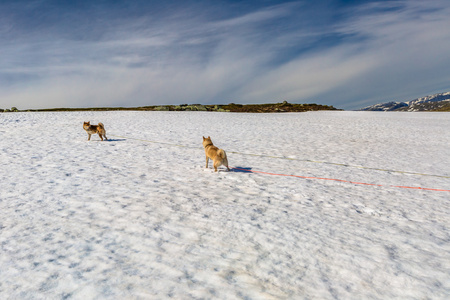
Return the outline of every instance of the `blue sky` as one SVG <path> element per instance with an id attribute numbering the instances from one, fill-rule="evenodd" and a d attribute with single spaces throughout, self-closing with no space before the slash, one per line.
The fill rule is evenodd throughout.
<path id="1" fill-rule="evenodd" d="M 16 107 L 20 109 L 58 107 L 129 106 L 193 103 L 211 104 L 242 103 L 269 103 L 287 101 L 294 103 L 319 103 L 346 109 L 357 109 L 368 105 L 395 100 L 403 101 L 438 92 L 450 91 L 450 0 L 350 1 L 336 0 L 314 1 L 189 1 L 102 1 L 44 0 L 28 1 L 0 1 L 0 108 Z"/>

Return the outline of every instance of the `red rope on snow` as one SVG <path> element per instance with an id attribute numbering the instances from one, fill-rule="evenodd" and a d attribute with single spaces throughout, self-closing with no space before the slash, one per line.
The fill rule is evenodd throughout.
<path id="1" fill-rule="evenodd" d="M 293 177 L 305 179 L 309 179 L 324 180 L 341 182 L 362 185 L 375 186 L 384 187 L 385 185 L 367 183 L 351 181 L 344 180 L 340 179 L 328 178 L 318 177 L 304 176 L 296 175 L 282 174 L 272 173 L 260 171 L 255 171 L 247 169 L 235 167 L 230 168 L 233 169 L 245 172 L 253 173 L 257 173 L 261 174 L 278 176 Z M 437 191 L 450 192 L 450 190 L 442 189 L 424 188 L 420 187 L 400 186 L 391 185 L 387 185 L 387 187 L 392 187 L 408 189 L 414 189 L 432 191 Z"/>

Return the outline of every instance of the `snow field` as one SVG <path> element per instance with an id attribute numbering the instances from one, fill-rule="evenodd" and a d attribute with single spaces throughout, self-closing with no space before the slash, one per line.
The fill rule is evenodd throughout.
<path id="1" fill-rule="evenodd" d="M 251 114 L 180 112 L 62 112 L 58 113 L 22 113 L 0 114 L 0 253 L 0 295 L 20 299 L 152 299 L 183 298 L 246 299 L 419 298 L 444 299 L 450 296 L 449 193 L 393 188 L 388 185 L 399 185 L 450 189 L 449 146 L 450 113 L 428 113 L 317 112 L 293 114 Z M 340 179 L 386 185 L 381 187 L 238 172 L 205 170 L 201 136 L 211 136 L 215 145 L 227 151 L 230 166 L 268 172 Z M 102 142 L 94 135 L 88 143 L 82 121 L 104 122 L 109 141 Z M 444 176 L 423 176 L 303 161 L 311 160 Z M 288 157 L 296 160 L 238 154 L 231 152 Z"/>

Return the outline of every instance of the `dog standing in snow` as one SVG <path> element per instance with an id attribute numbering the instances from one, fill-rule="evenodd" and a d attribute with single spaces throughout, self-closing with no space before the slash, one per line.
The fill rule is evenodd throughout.
<path id="1" fill-rule="evenodd" d="M 98 134 L 102 141 L 103 141 L 103 136 L 107 141 L 106 132 L 103 123 L 98 123 L 98 125 L 90 125 L 90 121 L 88 122 L 84 122 L 83 125 L 84 131 L 85 129 L 88 134 L 88 142 L 90 139 L 92 134 Z"/>
<path id="2" fill-rule="evenodd" d="M 208 135 L 208 138 L 203 137 L 203 145 L 205 150 L 206 160 L 206 168 L 208 168 L 208 163 L 210 158 L 213 162 L 213 164 L 215 172 L 219 171 L 217 169 L 220 165 L 224 165 L 227 169 L 229 172 L 228 162 L 226 154 L 224 150 L 220 149 L 213 145 L 213 144 L 210 137 Z"/>

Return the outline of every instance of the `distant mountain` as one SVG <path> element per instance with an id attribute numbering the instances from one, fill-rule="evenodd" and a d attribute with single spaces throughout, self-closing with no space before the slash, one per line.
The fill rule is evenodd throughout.
<path id="1" fill-rule="evenodd" d="M 450 111 L 450 92 L 446 92 L 444 93 L 440 93 L 420 98 L 415 99 L 407 102 L 389 102 L 377 104 L 360 109 L 362 111 L 421 111 Z"/>

